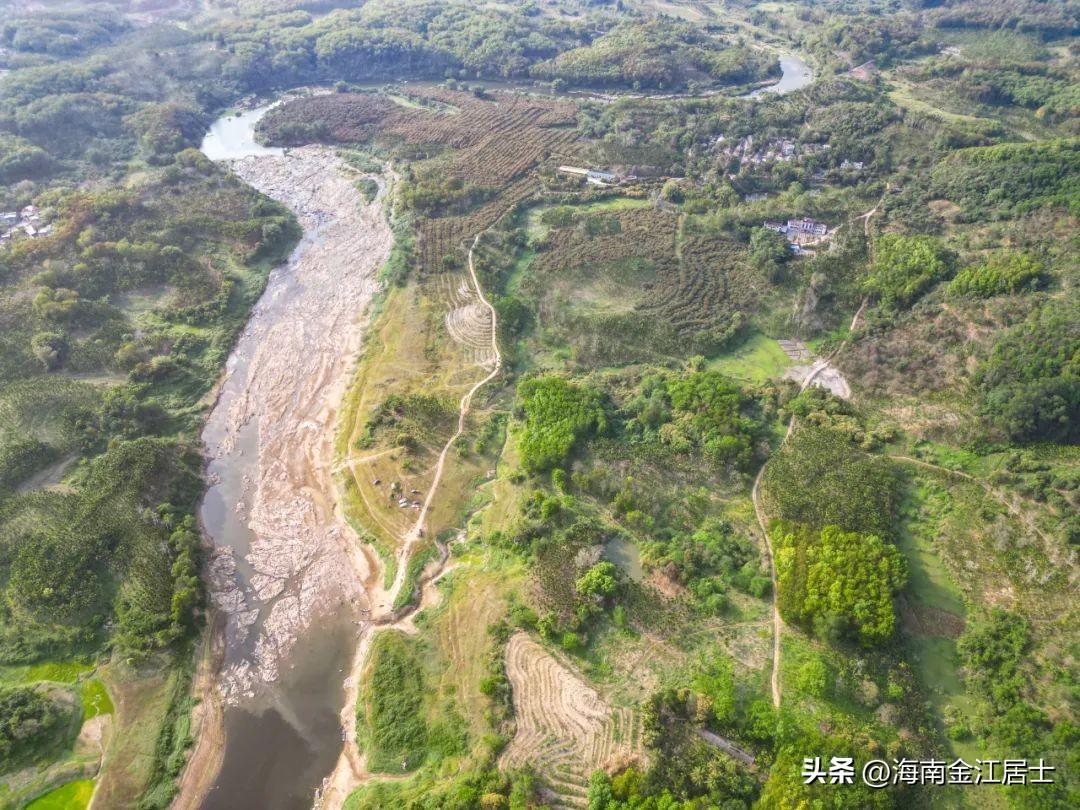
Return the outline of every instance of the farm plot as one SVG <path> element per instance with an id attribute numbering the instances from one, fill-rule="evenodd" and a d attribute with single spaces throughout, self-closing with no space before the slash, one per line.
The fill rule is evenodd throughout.
<path id="1" fill-rule="evenodd" d="M 540 774 L 551 793 L 555 806 L 585 807 L 588 777 L 594 770 L 644 754 L 639 716 L 631 709 L 610 707 L 593 688 L 524 633 L 518 633 L 509 640 L 506 655 L 506 671 L 512 687 L 517 729 L 515 736 L 500 758 L 500 766 L 505 769 L 529 765 Z"/>
<path id="2" fill-rule="evenodd" d="M 430 85 L 411 85 L 395 100 L 379 94 L 332 94 L 296 100 L 272 111 L 264 120 L 264 129 L 276 140 L 312 138 L 333 142 L 371 142 L 397 156 L 403 180 L 398 203 L 410 214 L 415 240 L 403 285 L 390 290 L 357 372 L 342 420 L 338 447 L 347 514 L 353 525 L 368 532 L 386 560 L 409 528 L 432 484 L 437 456 L 456 424 L 413 424 L 408 408 L 376 424 L 387 402 L 409 403 L 418 395 L 456 402 L 489 370 L 493 361 L 490 310 L 479 301 L 464 262 L 469 244 L 511 208 L 534 195 L 541 185 L 534 171 L 546 161 L 569 160 L 575 140 L 576 106 L 572 103 L 501 92 L 483 98 Z M 423 528 L 433 536 L 458 525 L 476 481 L 491 467 L 492 459 L 454 449 Z M 482 414 L 470 415 L 468 429 Z"/>
<path id="3" fill-rule="evenodd" d="M 670 323 L 681 337 L 691 337 L 728 328 L 735 312 L 748 310 L 755 301 L 753 273 L 740 260 L 743 249 L 734 243 L 694 236 L 682 244 L 678 262 L 661 265 L 665 273 L 659 273 L 656 282 L 647 285 L 648 299 L 642 306 L 643 311 L 655 313 Z"/>
<path id="4" fill-rule="evenodd" d="M 297 100 L 269 113 L 262 126 L 271 137 L 284 142 L 306 136 L 337 142 L 361 142 L 375 140 L 414 159 L 438 158 L 440 175 L 473 186 L 500 189 L 494 197 L 468 213 L 448 216 L 425 216 L 418 221 L 418 264 L 423 273 L 439 272 L 448 256 L 462 257 L 465 244 L 519 202 L 537 192 L 539 183 L 530 173 L 543 162 L 571 160 L 579 150 L 575 144 L 576 105 L 569 102 L 501 92 L 485 99 L 435 86 L 410 86 L 407 96 L 417 103 L 407 107 L 375 94 L 332 94 Z"/>
<path id="5" fill-rule="evenodd" d="M 679 216 L 652 208 L 635 208 L 607 212 L 555 214 L 550 226 L 537 240 L 531 278 L 522 277 L 521 290 L 531 297 L 539 323 L 552 328 L 572 346 L 580 363 L 604 365 L 647 359 L 641 351 L 672 355 L 687 351 L 705 353 L 722 344 L 757 303 L 755 273 L 742 258 L 743 249 L 733 242 L 697 235 L 684 239 Z"/>

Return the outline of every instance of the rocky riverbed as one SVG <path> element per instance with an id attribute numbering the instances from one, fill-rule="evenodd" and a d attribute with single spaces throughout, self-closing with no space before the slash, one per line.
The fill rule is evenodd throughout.
<path id="1" fill-rule="evenodd" d="M 364 314 L 377 287 L 376 275 L 389 253 L 392 236 L 379 202 L 365 204 L 355 184 L 358 176 L 329 149 L 307 146 L 281 155 L 251 156 L 229 162 L 230 168 L 247 183 L 293 210 L 306 234 L 286 266 L 274 270 L 230 361 L 227 374 L 204 437 L 216 468 L 245 469 L 242 477 L 222 504 L 245 529 L 245 543 L 230 542 L 208 525 L 216 546 L 208 569 L 214 604 L 227 615 L 225 664 L 217 682 L 226 704 L 253 696 L 266 684 L 274 682 L 300 634 L 322 613 L 356 612 L 365 606 L 364 583 L 371 573 L 336 505 L 331 471 L 336 414 L 363 334 Z"/>

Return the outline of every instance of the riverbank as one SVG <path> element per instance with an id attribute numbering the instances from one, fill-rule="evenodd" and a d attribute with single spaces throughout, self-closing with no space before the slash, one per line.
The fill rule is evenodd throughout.
<path id="1" fill-rule="evenodd" d="M 231 161 L 230 169 L 245 182 L 293 210 L 305 233 L 288 263 L 274 271 L 229 362 L 219 397 L 204 431 L 211 485 L 202 508 L 203 523 L 215 546 L 208 566 L 212 603 L 222 618 L 222 657 L 212 688 L 218 706 L 202 711 L 199 743 L 184 781 L 178 807 L 237 806 L 236 799 L 270 808 L 308 805 L 321 778 L 334 766 L 341 740 L 338 724 L 342 686 L 334 664 L 348 665 L 356 618 L 367 605 L 366 583 L 378 582 L 377 562 L 361 553 L 353 533 L 337 510 L 332 472 L 334 425 L 366 325 L 364 314 L 377 288 L 376 275 L 389 253 L 392 238 L 379 198 L 366 204 L 355 182 L 360 178 L 329 149 L 308 147 L 281 154 L 254 154 Z"/>

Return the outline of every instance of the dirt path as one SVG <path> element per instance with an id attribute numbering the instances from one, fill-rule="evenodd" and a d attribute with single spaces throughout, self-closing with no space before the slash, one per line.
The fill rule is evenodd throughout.
<path id="1" fill-rule="evenodd" d="M 777 604 L 777 583 L 774 554 L 760 497 L 760 485 L 767 462 L 759 470 L 754 480 L 751 493 L 756 519 L 763 537 L 772 585 L 773 658 L 770 686 L 773 705 L 779 708 L 781 701 L 781 689 L 779 681 L 779 674 L 781 661 L 781 638 L 783 623 Z M 838 374 L 831 364 L 832 360 L 840 353 L 850 339 L 850 334 L 854 332 L 869 303 L 869 298 L 864 298 L 850 323 L 849 334 L 828 356 L 815 362 L 800 383 L 800 392 L 805 391 L 821 374 L 833 372 Z M 792 414 L 778 452 L 789 441 L 795 427 L 796 417 Z M 881 203 L 880 199 L 875 207 L 859 218 L 866 218 L 866 234 L 869 235 L 869 221 Z M 844 380 L 844 388 L 850 397 L 850 390 Z M 834 390 L 830 384 L 830 390 Z"/>
<path id="2" fill-rule="evenodd" d="M 698 736 L 714 747 L 725 752 L 726 754 L 748 766 L 754 766 L 755 760 L 752 755 L 728 739 L 716 734 L 708 729 L 698 729 Z"/>
<path id="3" fill-rule="evenodd" d="M 1006 497 L 984 480 L 965 472 L 953 469 L 905 455 L 889 455 L 888 457 L 894 460 L 908 463 L 963 479 L 981 487 L 987 495 L 997 501 L 1012 515 L 1050 547 L 1054 546 L 1057 541 L 1041 530 L 1035 523 L 1031 516 Z"/>
<path id="4" fill-rule="evenodd" d="M 393 607 L 405 583 L 410 559 L 416 542 L 423 537 L 425 522 L 439 486 L 449 452 L 464 432 L 472 400 L 476 393 L 500 373 L 502 360 L 497 341 L 497 313 L 485 296 L 479 283 L 474 264 L 474 252 L 480 238 L 477 234 L 468 252 L 468 267 L 471 281 L 478 300 L 490 315 L 491 370 L 465 393 L 460 400 L 457 427 L 440 452 L 427 493 L 415 523 L 404 537 L 397 553 L 397 563 L 393 585 L 376 601 L 372 599 L 372 618 L 358 646 L 346 684 L 346 700 L 342 715 L 343 726 L 346 730 L 345 744 L 337 765 L 326 782 L 319 807 L 334 810 L 341 807 L 352 791 L 364 782 L 377 777 L 369 773 L 356 745 L 356 706 L 362 673 L 376 633 L 384 629 L 394 629 L 411 633 L 416 631 L 412 621 L 414 613 L 438 600 L 433 587 L 446 571 L 447 551 L 441 548 L 437 563 L 421 582 L 421 599 L 403 612 L 395 613 Z"/>
<path id="5" fill-rule="evenodd" d="M 488 310 L 491 320 L 491 345 L 493 360 L 491 371 L 483 378 L 472 386 L 460 400 L 458 421 L 456 431 L 447 441 L 441 451 L 434 469 L 432 480 L 414 526 L 404 539 L 404 544 L 398 554 L 399 559 L 394 582 L 388 595 L 392 606 L 404 583 L 413 546 L 422 535 L 425 522 L 443 473 L 448 454 L 456 441 L 463 434 L 472 399 L 476 392 L 500 373 L 502 359 L 497 344 L 497 317 L 495 309 L 485 297 L 477 279 L 474 264 L 474 250 L 481 236 L 477 235 L 468 253 L 468 268 L 473 286 L 480 303 Z"/>

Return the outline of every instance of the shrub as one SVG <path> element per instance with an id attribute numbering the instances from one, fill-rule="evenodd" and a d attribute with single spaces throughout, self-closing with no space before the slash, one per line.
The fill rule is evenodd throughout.
<path id="1" fill-rule="evenodd" d="M 518 392 L 526 420 L 519 440 L 523 467 L 532 472 L 540 472 L 563 464 L 578 440 L 605 430 L 607 426 L 606 416 L 598 392 L 593 389 L 576 385 L 560 377 L 547 376 L 526 381 L 519 385 Z"/>
<path id="2" fill-rule="evenodd" d="M 947 277 L 952 270 L 954 258 L 936 239 L 926 236 L 905 236 L 897 234 L 887 234 L 880 237 L 875 244 L 875 260 L 869 275 L 863 283 L 866 291 L 877 296 L 880 304 L 888 310 L 908 306 L 928 291 L 932 285 Z"/>
<path id="3" fill-rule="evenodd" d="M 414 642 L 396 631 L 379 634 L 374 642 L 364 690 L 364 699 L 358 702 L 358 723 L 363 732 L 358 742 L 368 755 L 368 765 L 374 771 L 401 772 L 403 762 L 406 769 L 415 768 L 424 759 L 428 743 L 428 730 L 424 715 L 424 675 Z"/>
<path id="4" fill-rule="evenodd" d="M 1042 263 L 1024 254 L 1007 253 L 994 256 L 981 264 L 969 266 L 960 271 L 950 284 L 948 290 L 950 296 L 969 296 L 985 298 L 997 295 L 1011 294 L 1036 287 L 1045 278 L 1045 268 Z"/>
<path id="5" fill-rule="evenodd" d="M 818 529 L 834 524 L 845 531 L 891 537 L 899 498 L 897 474 L 889 460 L 874 457 L 854 447 L 844 435 L 830 428 L 807 425 L 799 428 L 784 449 L 769 461 L 762 478 L 762 489 L 768 508 L 774 516 Z"/>
<path id="6" fill-rule="evenodd" d="M 990 423 L 1016 441 L 1046 440 L 1071 443 L 1080 442 L 1080 308 L 1074 303 L 1052 302 L 1033 313 L 1026 321 L 1008 330 L 995 344 L 989 356 L 977 369 L 974 380 L 982 392 L 982 410 Z"/>
<path id="7" fill-rule="evenodd" d="M 48 745 L 65 719 L 64 714 L 56 703 L 40 692 L 29 687 L 0 688 L 0 772 L 6 772 L 31 757 L 39 749 Z"/>
<path id="8" fill-rule="evenodd" d="M 827 526 L 819 531 L 792 523 L 776 522 L 770 530 L 775 550 L 779 609 L 786 620 L 834 640 L 851 635 L 867 647 L 890 639 L 896 626 L 892 596 L 904 586 L 907 576 L 906 562 L 894 546 L 877 536 L 844 531 L 834 526 Z"/>

